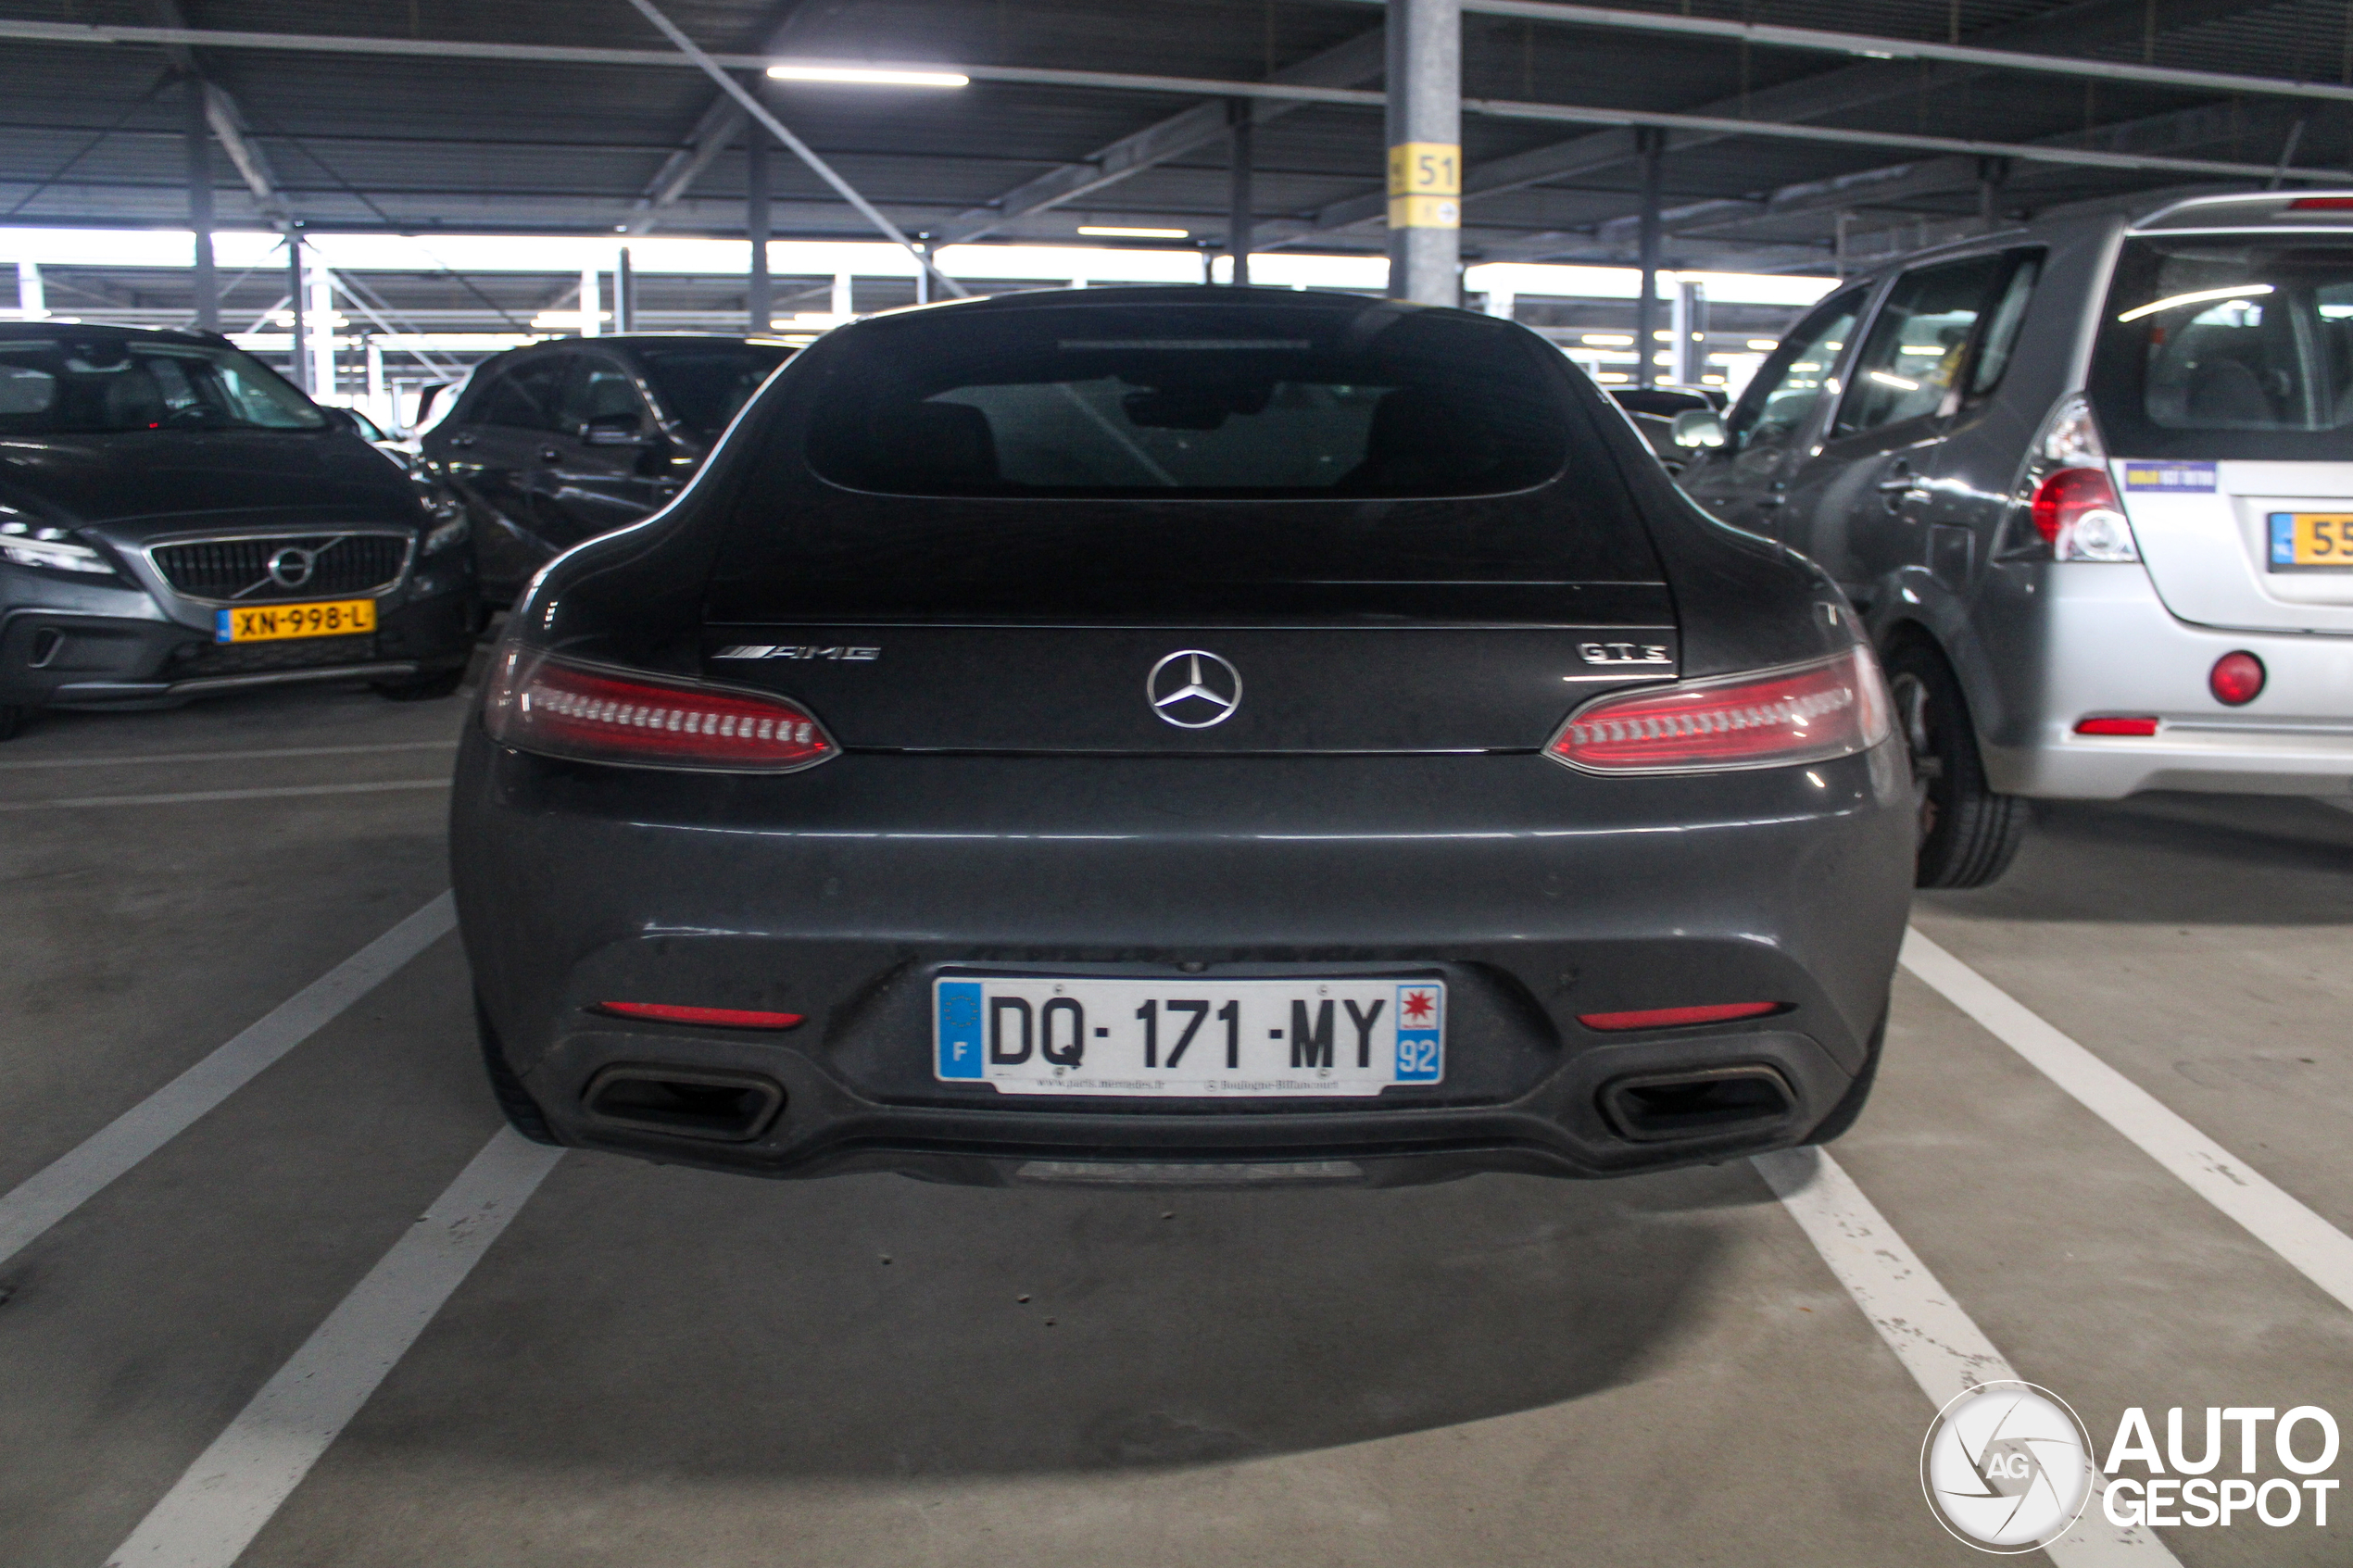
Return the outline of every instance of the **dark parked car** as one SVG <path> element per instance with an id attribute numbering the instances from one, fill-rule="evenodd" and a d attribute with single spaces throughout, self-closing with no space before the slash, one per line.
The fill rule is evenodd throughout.
<path id="1" fill-rule="evenodd" d="M 453 874 L 493 1085 L 515 1126 L 536 1138 L 777 1176 L 883 1169 L 960 1181 L 1413 1181 L 1491 1170 L 1599 1176 L 1834 1137 L 1870 1084 L 1910 888 L 1910 786 L 1878 673 L 1833 583 L 1799 556 L 1713 521 L 1679 493 L 1588 382 L 1526 328 L 1478 315 L 1350 296 L 1194 287 L 1025 294 L 875 318 L 829 333 L 769 383 L 686 495 L 659 519 L 567 553 L 510 619 L 454 784 Z"/>
<path id="2" fill-rule="evenodd" d="M 749 396 L 794 350 L 781 344 L 710 335 L 624 335 L 590 340 L 573 339 L 510 351 L 478 366 L 445 414 L 424 425 L 420 443 L 428 463 L 464 498 L 475 524 L 475 548 L 487 597 L 504 604 L 554 555 L 580 541 L 640 520 L 676 495 Z"/>
<path id="3" fill-rule="evenodd" d="M 394 697 L 447 695 L 459 684 L 480 618 L 464 514 L 268 370 L 215 334 L 31 322 L 0 326 L 0 735 L 39 708 L 163 707 L 211 693 L 293 682 L 364 679 Z"/>

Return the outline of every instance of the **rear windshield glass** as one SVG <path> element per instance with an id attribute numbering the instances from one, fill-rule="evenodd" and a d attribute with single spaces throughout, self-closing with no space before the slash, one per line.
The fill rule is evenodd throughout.
<path id="1" fill-rule="evenodd" d="M 2309 236 L 2189 236 L 2127 240 L 2101 317 L 2092 383 L 2095 411 L 2109 444 L 2120 456 L 2342 460 L 2347 430 L 2353 430 L 2353 243 Z"/>
<path id="2" fill-rule="evenodd" d="M 1374 305 L 1358 311 L 1256 305 L 1073 307 L 912 319 L 864 337 L 837 363 L 807 452 L 816 472 L 849 488 L 900 495 L 1121 496 L 1460 496 L 1524 490 L 1553 476 L 1565 460 L 1559 395 L 1542 377 L 1541 344 L 1503 323 Z"/>
<path id="3" fill-rule="evenodd" d="M 1210 289 L 1186 289 L 1163 301 L 942 308 L 866 323 L 817 345 L 789 371 L 765 476 L 743 488 L 735 539 L 712 582 L 721 619 L 783 616 L 1284 613 L 1292 611 L 1519 619 L 1562 614 L 1561 584 L 1656 583 L 1656 559 L 1618 463 L 1646 460 L 1608 445 L 1624 422 L 1576 386 L 1557 352 L 1511 323 L 1376 300 L 1221 302 Z"/>
<path id="4" fill-rule="evenodd" d="M 791 356 L 792 349 L 780 345 L 719 344 L 709 345 L 641 345 L 636 355 L 665 411 L 695 432 L 711 437 L 720 433 L 776 366 Z"/>
<path id="5" fill-rule="evenodd" d="M 68 333 L 53 336 L 0 338 L 0 434 L 101 433 L 161 430 L 317 430 L 326 427 L 326 417 L 301 394 L 246 356 L 230 347 Z"/>

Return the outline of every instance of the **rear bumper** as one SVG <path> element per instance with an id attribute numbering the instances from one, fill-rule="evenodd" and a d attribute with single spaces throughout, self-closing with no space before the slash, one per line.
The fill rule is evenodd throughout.
<path id="1" fill-rule="evenodd" d="M 2353 791 L 2353 636 L 2220 629 L 2185 623 L 2166 609 L 2144 571 L 2122 565 L 2072 564 L 2046 568 L 2043 580 L 2045 634 L 2025 687 L 2035 699 L 2022 709 L 2013 735 L 1981 741 L 1990 784 L 2003 793 L 2045 797 L 2119 798 L 2145 790 L 2328 795 Z M 2244 708 L 2228 709 L 2209 695 L 2208 673 L 2221 656 L 2239 649 L 2257 655 L 2269 671 L 2262 694 Z M 2098 715 L 2146 715 L 2161 721 L 2156 736 L 2083 736 L 2072 733 L 2081 718 Z"/>
<path id="2" fill-rule="evenodd" d="M 1693 779 L 1589 780 L 1533 757 L 1110 759 L 849 756 L 786 779 L 707 778 L 547 762 L 496 749 L 475 732 L 462 748 L 453 811 L 453 872 L 461 922 L 497 1057 L 566 1143 L 763 1175 L 887 1169 L 943 1180 L 1103 1179 L 1175 1167 L 1214 1181 L 1240 1169 L 1395 1184 L 1493 1170 L 1599 1176 L 1799 1143 L 1846 1103 L 1870 1064 L 1910 893 L 1909 798 L 1892 751 L 1820 767 Z M 929 980 L 944 967 L 1150 976 L 1445 973 L 1451 996 L 1447 1080 L 1350 1101 L 1035 1100 L 934 1078 Z M 1660 1137 L 1629 1128 L 1604 1108 L 1611 1085 L 1730 1067 L 1781 1085 L 1781 1112 Z M 723 1129 L 653 1126 L 591 1103 L 616 1070 L 687 1082 L 760 1082 L 782 1092 L 781 1110 Z M 1576 1022 L 1579 1013 L 1755 998 L 1788 1004 L 1770 1019 L 1677 1032 L 1601 1035 Z M 624 1022 L 590 1010 L 613 998 L 793 1011 L 808 1022 L 774 1035 Z"/>

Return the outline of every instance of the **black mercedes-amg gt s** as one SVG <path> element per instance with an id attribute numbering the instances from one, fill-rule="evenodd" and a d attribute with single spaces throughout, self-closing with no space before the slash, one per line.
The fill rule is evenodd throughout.
<path id="1" fill-rule="evenodd" d="M 1835 585 L 1801 557 L 1715 522 L 1675 490 L 1616 411 L 1541 338 L 1506 321 L 1399 302 L 1269 290 L 1192 288 L 1038 293 L 900 312 L 836 330 L 775 374 L 674 505 L 556 559 L 512 615 L 456 780 L 453 868 L 492 1083 L 514 1125 L 535 1138 L 774 1176 L 882 1170 L 957 1181 L 1416 1182 L 1485 1170 L 1599 1176 L 1828 1139 L 1856 1116 L 1872 1078 L 1911 882 L 1912 798 L 1879 673 Z"/>

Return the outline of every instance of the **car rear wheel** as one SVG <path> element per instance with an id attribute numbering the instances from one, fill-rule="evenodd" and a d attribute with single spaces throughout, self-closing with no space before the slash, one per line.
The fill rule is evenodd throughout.
<path id="1" fill-rule="evenodd" d="M 2030 820 L 2026 804 L 2020 797 L 1996 793 L 1988 786 L 1965 698 L 1958 683 L 1941 654 L 1930 644 L 1913 639 L 1897 646 L 1885 659 L 1890 688 L 1910 755 L 1919 822 L 1916 885 L 1925 888 L 1969 888 L 1985 885 L 1999 877 L 2016 856 Z"/>

